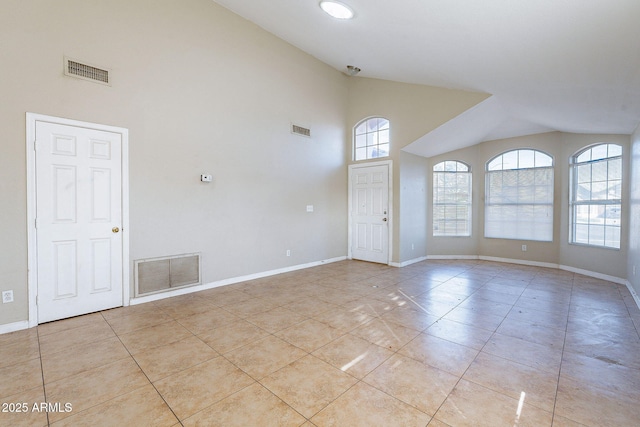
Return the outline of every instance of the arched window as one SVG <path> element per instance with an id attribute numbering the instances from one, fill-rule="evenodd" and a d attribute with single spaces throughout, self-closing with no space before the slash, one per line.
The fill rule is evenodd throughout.
<path id="1" fill-rule="evenodd" d="M 457 161 L 443 161 L 433 166 L 433 236 L 471 236 L 471 209 L 472 203 L 471 178 L 471 170 L 468 164 Z"/>
<path id="2" fill-rule="evenodd" d="M 570 198 L 571 224 L 570 243 L 581 244 L 620 249 L 620 221 L 622 194 L 622 146 L 615 144 L 600 144 L 583 149 L 571 157 L 571 194 Z"/>
<path id="3" fill-rule="evenodd" d="M 354 127 L 353 148 L 353 158 L 355 161 L 385 157 L 389 156 L 390 144 L 390 138 L 389 121 L 381 117 L 371 117 L 360 122 Z"/>
<path id="4" fill-rule="evenodd" d="M 485 226 L 485 237 L 543 241 L 553 241 L 553 158 L 544 152 L 531 149 L 516 149 L 501 154 L 486 163 Z"/>

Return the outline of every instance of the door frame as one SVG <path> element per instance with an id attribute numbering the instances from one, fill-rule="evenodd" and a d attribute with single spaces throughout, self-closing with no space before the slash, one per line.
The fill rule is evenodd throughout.
<path id="1" fill-rule="evenodd" d="M 27 250 L 28 260 L 28 327 L 38 326 L 37 292 L 38 292 L 36 209 L 37 194 L 36 189 L 36 165 L 35 142 L 37 122 L 43 122 L 110 132 L 120 134 L 122 143 L 121 168 L 122 225 L 121 229 L 122 235 L 122 288 L 123 306 L 128 306 L 130 301 L 129 233 L 129 179 L 128 168 L 129 164 L 128 153 L 128 129 L 124 128 L 80 121 L 27 112 L 26 119 L 27 194 L 27 233 L 28 245 Z"/>
<path id="2" fill-rule="evenodd" d="M 362 168 L 378 166 L 388 166 L 388 254 L 387 265 L 391 264 L 393 252 L 393 226 L 394 222 L 393 209 L 393 164 L 392 160 L 383 160 L 385 161 L 380 161 L 352 164 L 348 165 L 348 238 L 347 259 L 353 259 L 352 252 L 352 234 L 353 230 L 352 219 L 352 201 L 353 191 L 352 180 L 354 171 Z"/>

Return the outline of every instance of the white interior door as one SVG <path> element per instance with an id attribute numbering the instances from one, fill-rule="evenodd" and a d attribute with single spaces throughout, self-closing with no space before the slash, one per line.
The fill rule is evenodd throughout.
<path id="1" fill-rule="evenodd" d="M 35 155 L 36 191 L 37 301 L 38 323 L 74 316 L 123 305 L 123 283 L 122 194 L 122 134 L 81 127 L 38 121 L 36 125 L 36 151 Z"/>
<path id="2" fill-rule="evenodd" d="M 389 165 L 382 165 L 357 167 L 351 169 L 351 254 L 353 259 L 388 264 L 389 258 Z"/>

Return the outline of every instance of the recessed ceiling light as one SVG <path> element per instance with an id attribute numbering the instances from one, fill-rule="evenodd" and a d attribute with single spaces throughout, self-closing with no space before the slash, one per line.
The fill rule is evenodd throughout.
<path id="1" fill-rule="evenodd" d="M 354 14 L 353 10 L 349 7 L 341 2 L 335 1 L 321 1 L 320 6 L 326 13 L 333 17 L 337 19 L 349 19 L 353 18 Z"/>

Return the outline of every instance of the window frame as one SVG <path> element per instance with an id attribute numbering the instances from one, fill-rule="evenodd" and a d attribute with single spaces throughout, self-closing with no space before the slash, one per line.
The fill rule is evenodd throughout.
<path id="1" fill-rule="evenodd" d="M 352 138 L 352 160 L 357 162 L 361 161 L 379 159 L 385 158 L 390 156 L 391 140 L 391 127 L 390 120 L 381 116 L 371 116 L 361 120 L 353 127 Z M 386 154 L 381 155 L 377 155 L 386 144 L 387 149 Z M 372 130 L 368 124 L 373 121 L 376 121 L 376 127 Z M 366 156 L 362 158 L 358 157 L 358 152 L 364 150 Z M 386 141 L 380 142 L 380 136 L 386 132 Z M 359 131 L 364 124 L 364 132 Z M 387 124 L 380 125 L 381 120 Z M 364 138 L 364 144 L 361 143 Z"/>
<path id="2" fill-rule="evenodd" d="M 500 153 L 488 160 L 485 165 L 484 232 L 484 238 L 549 242 L 554 242 L 554 226 L 555 160 L 553 156 L 539 149 L 524 147 L 508 150 Z M 551 191 L 544 193 L 549 202 L 536 202 L 536 180 L 535 171 L 533 184 L 526 185 L 533 188 L 533 201 L 523 202 L 491 202 L 492 174 L 527 170 L 546 171 L 550 172 L 550 183 L 543 185 Z M 546 206 L 548 211 L 547 217 L 550 217 L 550 230 L 547 228 L 548 238 L 536 238 L 532 235 L 519 235 L 518 222 L 515 220 L 515 234 L 510 236 L 500 235 L 488 235 L 488 231 L 494 228 L 488 226 L 490 219 L 489 210 L 496 206 L 516 206 L 516 211 L 520 208 L 525 211 L 527 207 L 531 207 L 530 216 L 535 217 L 535 207 Z M 516 183 L 516 198 L 522 197 L 519 173 Z M 521 163 L 521 157 L 520 152 L 532 152 L 533 158 L 526 159 Z M 516 165 L 505 164 L 505 160 L 513 161 L 515 155 Z M 501 166 L 497 166 L 496 161 L 501 157 Z M 535 165 L 538 161 L 538 155 L 540 155 L 540 166 Z M 523 197 L 531 197 L 529 193 Z"/>
<path id="3" fill-rule="evenodd" d="M 470 165 L 464 162 L 456 160 L 444 160 L 433 165 L 432 170 L 432 234 L 433 237 L 470 237 L 472 234 L 472 220 L 473 214 L 472 209 L 473 205 L 472 194 L 473 190 L 472 173 L 472 169 Z M 436 201 L 438 193 L 436 185 L 440 182 L 435 174 L 443 174 L 443 178 L 449 174 L 456 177 L 453 180 L 455 185 L 454 190 L 459 190 L 463 187 L 459 186 L 458 174 L 464 174 L 468 176 L 468 183 L 466 188 L 468 196 L 466 202 Z M 448 219 L 446 216 L 440 221 L 456 223 L 456 233 L 447 233 L 443 231 L 447 229 L 446 224 L 441 233 L 436 233 L 436 209 L 440 207 L 453 207 L 456 212 L 456 218 Z M 457 207 L 465 206 L 467 209 L 466 228 L 467 231 L 463 233 L 457 232 L 458 228 L 457 224 L 461 221 L 457 216 Z M 455 170 L 447 170 L 447 163 L 455 165 Z M 438 186 L 446 191 L 447 187 L 446 183 L 442 187 Z M 442 170 L 435 169 L 442 164 Z"/>
<path id="4" fill-rule="evenodd" d="M 569 230 L 568 243 L 572 245 L 620 251 L 622 246 L 622 215 L 623 194 L 624 163 L 623 159 L 624 153 L 624 148 L 622 144 L 610 142 L 598 142 L 584 147 L 574 153 L 569 159 Z M 577 234 L 576 225 L 586 225 L 590 229 L 591 213 L 586 224 L 579 224 L 576 220 L 577 215 L 576 211 L 579 206 L 604 206 L 603 231 L 603 245 L 589 242 L 590 230 L 587 234 L 587 243 L 576 240 Z M 604 182 L 593 180 L 593 165 L 606 163 L 606 177 L 604 181 L 607 192 L 607 199 L 576 200 L 580 182 L 578 176 L 580 166 L 590 165 L 588 182 L 591 188 L 590 193 L 591 197 L 594 182 Z M 590 150 L 592 158 L 594 148 L 606 146 L 607 153 L 606 157 L 579 161 L 578 158 Z M 617 225 L 607 225 L 606 220 L 606 208 L 611 207 L 618 207 Z M 617 246 L 607 245 L 606 230 L 613 226 L 618 228 Z M 609 199 L 610 181 L 619 181 L 618 199 Z M 619 161 L 619 174 L 617 179 L 609 178 L 609 168 L 612 161 Z M 609 155 L 610 145 L 618 148 L 620 154 Z"/>

